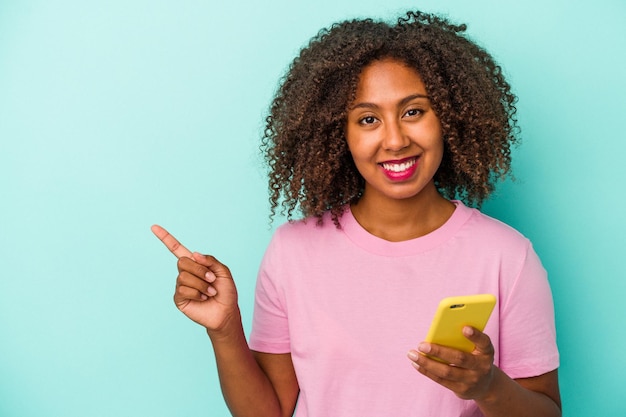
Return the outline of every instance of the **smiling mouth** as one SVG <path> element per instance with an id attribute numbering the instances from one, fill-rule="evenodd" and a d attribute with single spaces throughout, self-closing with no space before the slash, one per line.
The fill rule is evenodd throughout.
<path id="1" fill-rule="evenodd" d="M 396 173 L 400 173 L 408 170 L 415 166 L 417 162 L 417 157 L 414 157 L 407 160 L 394 162 L 384 162 L 380 164 L 385 170 Z"/>

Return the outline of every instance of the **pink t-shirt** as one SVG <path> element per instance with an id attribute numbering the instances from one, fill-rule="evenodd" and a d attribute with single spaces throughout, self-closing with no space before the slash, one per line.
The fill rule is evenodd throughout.
<path id="1" fill-rule="evenodd" d="M 443 226 L 426 236 L 403 242 L 390 242 L 371 235 L 359 225 L 348 209 L 341 219 L 342 229 L 337 229 L 327 215 L 323 226 L 318 226 L 315 219 L 285 224 L 278 228 L 265 254 L 258 277 L 253 325 L 250 341 L 250 349 L 268 353 L 291 353 L 300 388 L 296 417 L 462 416 L 482 416 L 474 401 L 461 400 L 452 393 L 417 372 L 407 358 L 407 352 L 424 339 L 439 301 L 446 296 L 493 293 L 499 301 L 485 330 L 495 346 L 495 364 L 512 378 L 537 376 L 556 369 L 559 364 L 554 323 L 553 302 L 545 271 L 528 240 L 512 228 L 456 201 L 457 209 Z"/>

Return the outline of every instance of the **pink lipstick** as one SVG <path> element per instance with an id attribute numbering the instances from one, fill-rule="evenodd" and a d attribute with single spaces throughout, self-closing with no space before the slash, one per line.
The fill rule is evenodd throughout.
<path id="1" fill-rule="evenodd" d="M 379 164 L 384 173 L 390 180 L 395 181 L 405 181 L 411 178 L 417 169 L 418 163 L 418 157 L 411 157 L 400 160 L 396 160 L 386 161 Z"/>

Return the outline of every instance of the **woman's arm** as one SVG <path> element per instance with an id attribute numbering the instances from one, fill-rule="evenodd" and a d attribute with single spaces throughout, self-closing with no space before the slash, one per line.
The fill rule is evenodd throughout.
<path id="1" fill-rule="evenodd" d="M 466 327 L 463 334 L 476 345 L 474 352 L 468 353 L 434 344 L 424 343 L 420 344 L 418 351 L 413 350 L 408 353 L 414 366 L 419 372 L 452 391 L 460 398 L 474 400 L 486 417 L 499 417 L 505 415 L 509 417 L 520 417 L 532 415 L 534 417 L 561 417 L 561 404 L 559 391 L 557 370 L 536 377 L 513 380 L 493 364 L 494 350 L 492 343 L 487 335 L 475 329 Z M 443 363 L 430 358 L 423 354 L 440 358 L 448 363 Z"/>
<path id="2" fill-rule="evenodd" d="M 493 390 L 486 397 L 475 400 L 485 416 L 529 416 L 561 416 L 561 403 L 558 382 L 558 371 L 555 370 L 536 377 L 512 380 L 498 368 L 494 367 Z"/>
<path id="3" fill-rule="evenodd" d="M 281 406 L 281 415 L 287 417 L 293 416 L 299 393 L 299 387 L 290 353 L 286 354 L 271 354 L 252 351 L 255 359 L 270 381 L 275 390 Z"/>
<path id="4" fill-rule="evenodd" d="M 214 257 L 190 252 L 162 227 L 154 225 L 152 231 L 178 259 L 178 272 L 174 301 L 178 309 L 195 322 L 205 327 L 213 345 L 223 395 L 232 414 L 237 417 L 276 417 L 291 416 L 295 407 L 298 391 L 298 387 L 290 355 L 256 354 L 257 359 L 249 349 L 242 326 L 237 291 L 229 269 Z"/>
<path id="5" fill-rule="evenodd" d="M 287 417 L 293 414 L 298 392 L 298 387 L 290 355 L 256 354 L 257 358 L 249 348 L 245 337 L 237 301 L 236 289 L 228 268 L 212 257 L 194 253 L 191 260 L 182 258 L 179 262 L 179 275 L 175 301 L 181 310 L 193 320 L 205 326 L 213 346 L 223 396 L 233 417 Z M 207 273 L 215 290 L 215 295 L 207 297 L 212 291 L 207 290 L 202 294 L 203 288 L 207 287 L 206 279 Z M 193 299 L 194 292 L 188 289 L 195 289 L 201 299 Z M 195 305 L 184 304 L 185 301 L 193 301 Z M 214 280 L 210 274 L 216 275 Z"/>
<path id="6" fill-rule="evenodd" d="M 293 415 L 299 390 L 290 354 L 269 354 L 250 351 L 246 341 L 240 320 L 218 334 L 208 331 L 214 349 L 222 392 L 225 400 L 233 416 L 240 417 L 248 416 L 289 417 Z"/>

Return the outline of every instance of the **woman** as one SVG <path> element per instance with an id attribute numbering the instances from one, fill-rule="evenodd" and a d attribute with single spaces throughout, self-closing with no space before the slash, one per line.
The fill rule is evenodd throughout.
<path id="1" fill-rule="evenodd" d="M 252 334 L 248 345 L 241 323 L 235 286 L 228 268 L 212 257 L 188 251 L 163 229 L 155 225 L 152 230 L 179 258 L 175 303 L 183 313 L 206 328 L 214 348 L 223 394 L 234 416 L 291 416 L 297 407 L 296 416 L 559 416 L 560 410 L 553 308 L 546 274 L 529 241 L 513 229 L 464 204 L 479 204 L 493 191 L 495 182 L 510 170 L 510 146 L 516 142 L 515 98 L 499 67 L 485 51 L 462 35 L 465 28 L 429 14 L 409 13 L 394 25 L 365 19 L 339 23 L 315 36 L 290 66 L 271 107 L 262 147 L 269 165 L 272 212 L 284 206 L 291 221 L 279 227 L 266 252 L 259 272 Z M 463 331 L 476 348 L 468 353 L 422 341 L 440 299 L 447 296 L 492 292 L 499 301 L 484 333 L 466 326 Z M 299 210 L 303 219 L 292 219 Z"/>

